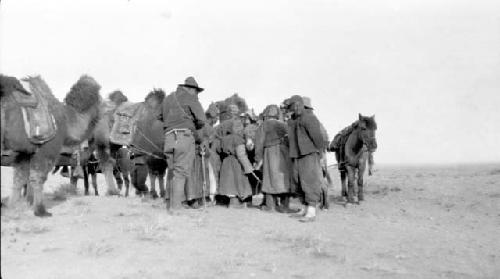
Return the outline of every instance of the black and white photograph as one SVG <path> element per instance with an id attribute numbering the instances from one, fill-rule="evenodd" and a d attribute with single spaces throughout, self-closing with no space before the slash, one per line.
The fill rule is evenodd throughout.
<path id="1" fill-rule="evenodd" d="M 470 278 L 493 279 L 500 277 L 500 1 L 488 0 L 296 0 L 250 1 L 212 0 L 0 0 L 1 224 L 0 279 L 293 278 Z"/>

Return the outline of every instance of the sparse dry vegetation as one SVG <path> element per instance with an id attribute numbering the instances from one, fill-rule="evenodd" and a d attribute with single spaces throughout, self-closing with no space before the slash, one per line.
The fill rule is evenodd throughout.
<path id="1" fill-rule="evenodd" d="M 328 212 L 319 212 L 316 223 L 303 224 L 285 214 L 265 213 L 255 209 L 233 210 L 216 206 L 201 210 L 189 210 L 173 215 L 166 214 L 163 200 L 145 200 L 132 196 L 128 198 L 79 196 L 69 200 L 51 203 L 53 218 L 41 219 L 35 218 L 26 202 L 13 207 L 2 208 L 2 275 L 6 278 L 30 278 L 35 271 L 38 278 L 79 278 L 85 277 L 126 278 L 329 278 L 333 276 L 343 278 L 361 277 L 366 278 L 460 277 L 469 278 L 496 278 L 500 264 L 500 248 L 496 239 L 500 209 L 498 183 L 491 183 L 496 167 L 487 170 L 469 169 L 406 169 L 393 171 L 382 168 L 373 176 L 367 178 L 365 202 L 347 207 L 341 202 L 333 202 Z M 57 274 L 45 272 L 56 260 L 75 264 L 57 266 Z M 335 180 L 330 199 L 337 200 L 341 185 Z M 44 256 L 35 261 L 31 260 L 34 254 L 42 252 Z M 61 193 L 67 194 L 66 185 L 58 188 Z M 64 185 L 59 180 L 48 185 Z"/>

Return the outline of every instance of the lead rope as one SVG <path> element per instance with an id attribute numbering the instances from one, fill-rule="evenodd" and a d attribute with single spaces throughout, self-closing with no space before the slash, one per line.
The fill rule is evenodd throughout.
<path id="1" fill-rule="evenodd" d="M 150 138 L 146 137 L 139 127 L 136 127 L 136 129 L 143 138 L 150 143 L 153 147 L 157 149 L 157 151 L 163 153 L 163 150 L 149 139 Z"/>

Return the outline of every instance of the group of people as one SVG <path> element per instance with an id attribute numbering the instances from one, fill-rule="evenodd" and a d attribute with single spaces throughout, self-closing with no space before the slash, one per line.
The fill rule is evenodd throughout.
<path id="1" fill-rule="evenodd" d="M 314 221 L 316 217 L 316 207 L 325 196 L 326 184 L 324 177 L 325 165 L 325 154 L 328 143 L 326 131 L 314 113 L 309 98 L 295 95 L 283 101 L 282 105 L 268 105 L 259 118 L 248 112 L 242 113 L 236 104 L 227 103 L 204 111 L 198 99 L 198 94 L 204 91 L 193 77 L 188 77 L 183 84 L 179 84 L 176 91 L 165 97 L 159 119 L 163 122 L 164 134 L 164 151 L 169 171 L 166 198 L 168 211 L 174 212 L 185 207 L 197 208 L 206 202 L 207 196 L 212 200 L 215 194 L 217 202 L 224 203 L 231 207 L 253 207 L 252 196 L 262 193 L 265 197 L 259 207 L 263 210 L 290 213 L 304 222 Z M 298 210 L 290 208 L 290 198 L 298 198 L 302 205 Z"/>

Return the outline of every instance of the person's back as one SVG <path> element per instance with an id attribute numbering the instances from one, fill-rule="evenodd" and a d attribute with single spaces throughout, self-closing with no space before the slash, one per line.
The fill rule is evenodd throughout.
<path id="1" fill-rule="evenodd" d="M 203 127 L 206 120 L 205 115 L 197 97 L 189 93 L 179 86 L 175 92 L 173 92 L 164 99 L 163 103 L 162 114 L 164 126 L 164 130 L 167 132 L 174 129 L 189 129 L 194 132 L 194 131 Z"/>
<path id="2" fill-rule="evenodd" d="M 173 176 L 168 175 L 171 180 L 167 194 L 168 204 L 168 210 L 181 208 L 181 202 L 186 199 L 185 192 L 186 181 L 191 174 L 191 172 L 195 157 L 195 140 L 194 135 L 197 130 L 203 128 L 206 120 L 205 113 L 196 95 L 203 91 L 198 85 L 193 77 L 188 77 L 183 84 L 179 84 L 177 90 L 165 98 L 162 105 L 162 117 L 165 134 L 164 150 L 169 168 L 173 169 Z"/>

